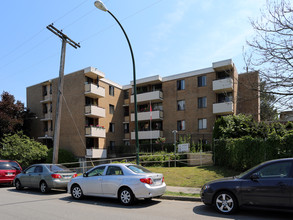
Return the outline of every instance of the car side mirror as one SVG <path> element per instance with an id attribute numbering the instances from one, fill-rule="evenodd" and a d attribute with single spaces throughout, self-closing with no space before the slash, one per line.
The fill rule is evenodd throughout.
<path id="1" fill-rule="evenodd" d="M 257 181 L 260 177 L 258 173 L 253 173 L 250 177 L 251 180 L 253 181 Z"/>
<path id="2" fill-rule="evenodd" d="M 83 176 L 84 177 L 88 177 L 88 173 L 84 173 Z"/>

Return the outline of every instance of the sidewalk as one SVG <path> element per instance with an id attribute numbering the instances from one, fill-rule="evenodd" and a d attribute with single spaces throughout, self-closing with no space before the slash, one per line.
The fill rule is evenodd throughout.
<path id="1" fill-rule="evenodd" d="M 167 186 L 166 191 L 173 192 L 175 192 L 180 193 L 178 192 L 193 194 L 200 194 L 200 188 L 185 187 L 181 187 Z M 160 198 L 163 199 L 173 200 L 190 201 L 201 201 L 200 197 L 196 197 L 180 196 L 174 196 L 164 195 Z"/>

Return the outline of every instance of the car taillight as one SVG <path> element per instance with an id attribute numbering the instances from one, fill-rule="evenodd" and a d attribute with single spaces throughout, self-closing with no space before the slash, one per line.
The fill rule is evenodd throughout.
<path id="1" fill-rule="evenodd" d="M 164 181 L 164 176 L 162 179 L 162 184 Z"/>
<path id="2" fill-rule="evenodd" d="M 57 179 L 61 179 L 63 177 L 59 174 L 51 174 L 52 178 Z"/>
<path id="3" fill-rule="evenodd" d="M 73 178 L 77 177 L 77 174 L 75 174 L 71 177 Z"/>
<path id="4" fill-rule="evenodd" d="M 139 180 L 143 183 L 149 184 L 152 184 L 153 182 L 151 178 L 143 178 Z"/>

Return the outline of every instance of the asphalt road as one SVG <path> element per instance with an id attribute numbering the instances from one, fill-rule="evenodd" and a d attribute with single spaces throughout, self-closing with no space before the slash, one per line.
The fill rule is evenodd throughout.
<path id="1" fill-rule="evenodd" d="M 0 187 L 0 219 L 7 220 L 29 220 L 40 219 L 45 220 L 49 219 L 55 220 L 68 219 L 73 220 L 77 219 L 81 220 L 102 219 L 110 220 L 125 219 L 146 220 L 165 219 L 180 219 L 184 220 L 193 219 L 198 219 L 202 220 L 209 219 L 237 219 L 241 220 L 264 219 L 292 219 L 292 213 L 272 211 L 250 210 L 242 210 L 234 215 L 227 216 L 219 214 L 213 209 L 205 206 L 200 202 L 175 201 L 171 200 L 161 200 L 157 199 L 150 201 L 140 201 L 133 206 L 129 207 L 122 206 L 116 199 L 111 199 L 88 197 L 80 201 L 73 200 L 70 195 L 65 193 L 65 191 L 53 191 L 46 195 L 41 194 L 38 190 L 31 190 L 25 189 L 21 191 L 17 191 L 11 187 Z"/>

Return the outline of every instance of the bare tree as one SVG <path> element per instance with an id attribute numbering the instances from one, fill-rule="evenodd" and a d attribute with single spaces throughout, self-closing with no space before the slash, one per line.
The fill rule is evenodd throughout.
<path id="1" fill-rule="evenodd" d="M 255 32 L 254 38 L 246 42 L 251 50 L 249 54 L 245 54 L 246 57 L 245 62 L 250 70 L 259 70 L 261 80 L 266 82 L 267 92 L 276 95 L 279 106 L 292 109 L 293 105 L 293 9 L 289 0 L 267 0 L 265 10 L 261 10 L 261 14 L 259 18 L 255 20 L 251 20 L 251 24 Z"/>

